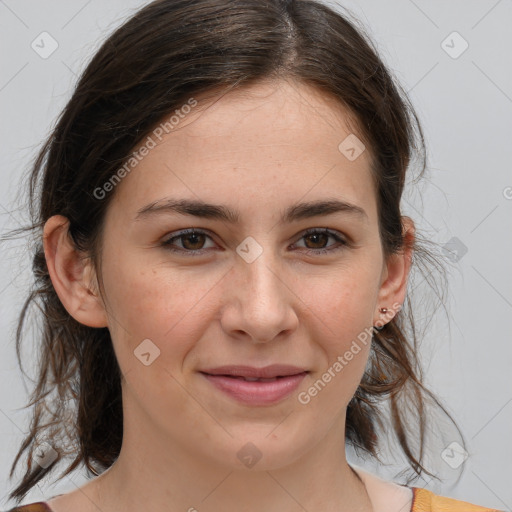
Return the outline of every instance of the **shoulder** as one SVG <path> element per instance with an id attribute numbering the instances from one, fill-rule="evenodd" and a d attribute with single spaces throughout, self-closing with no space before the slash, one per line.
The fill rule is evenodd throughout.
<path id="1" fill-rule="evenodd" d="M 413 499 L 411 512 L 504 512 L 497 509 L 492 509 L 447 497 L 438 495 L 426 489 L 414 487 L 412 487 L 413 493 Z"/>
<path id="2" fill-rule="evenodd" d="M 360 475 L 365 484 L 375 510 L 381 512 L 395 512 L 397 511 L 406 512 L 505 512 L 503 510 L 488 508 L 436 494 L 426 489 L 415 487 L 410 487 L 380 478 L 378 475 L 371 473 L 356 465 L 350 464 L 355 471 Z"/>
<path id="3" fill-rule="evenodd" d="M 5 512 L 52 512 L 51 510 L 45 502 L 35 502 L 30 504 L 22 505 L 18 506 Z"/>
<path id="4" fill-rule="evenodd" d="M 377 475 L 364 469 L 358 465 L 350 464 L 351 467 L 359 474 L 365 485 L 372 504 L 375 511 L 382 512 L 407 512 L 411 511 L 413 492 L 411 488 L 396 483 L 392 481 L 386 480 Z"/>

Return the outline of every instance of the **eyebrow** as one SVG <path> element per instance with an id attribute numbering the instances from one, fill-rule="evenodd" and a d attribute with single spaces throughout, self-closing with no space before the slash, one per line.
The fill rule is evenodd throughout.
<path id="1" fill-rule="evenodd" d="M 210 204 L 197 200 L 167 198 L 155 201 L 139 209 L 136 214 L 135 221 L 161 214 L 170 214 L 175 213 L 207 219 L 221 220 L 233 224 L 238 224 L 240 220 L 240 213 L 224 205 Z M 282 224 L 324 215 L 329 215 L 342 212 L 368 220 L 368 216 L 363 208 L 347 202 L 336 199 L 328 199 L 298 203 L 287 208 L 282 214 L 279 223 Z"/>

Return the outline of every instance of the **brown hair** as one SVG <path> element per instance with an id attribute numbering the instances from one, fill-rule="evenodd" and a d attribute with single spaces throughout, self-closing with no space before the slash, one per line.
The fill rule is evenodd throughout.
<path id="1" fill-rule="evenodd" d="M 25 475 L 9 496 L 20 501 L 63 457 L 74 456 L 62 478 L 82 463 L 96 476 L 113 464 L 120 453 L 123 432 L 120 372 L 107 328 L 92 328 L 79 323 L 69 315 L 56 294 L 49 275 L 41 241 L 42 229 L 48 218 L 59 213 L 69 219 L 69 233 L 78 250 L 90 255 L 100 277 L 101 237 L 105 213 L 114 192 L 99 201 L 93 191 L 108 181 L 159 121 L 194 96 L 224 92 L 266 80 L 288 80 L 308 84 L 335 99 L 355 117 L 361 139 L 371 152 L 382 244 L 386 257 L 405 248 L 400 204 L 407 171 L 415 149 L 420 158 L 419 176 L 424 175 L 426 158 L 424 138 L 419 121 L 407 97 L 378 56 L 376 48 L 359 23 L 315 0 L 156 0 L 139 10 L 104 42 L 81 75 L 72 96 L 35 161 L 29 177 L 28 202 L 32 225 L 23 229 L 33 231 L 36 245 L 33 257 L 34 286 L 22 308 L 16 334 L 16 352 L 21 369 L 20 344 L 29 307 L 35 304 L 43 314 L 37 382 L 28 407 L 34 407 L 30 428 L 13 463 L 10 478 L 24 450 L 29 450 Z M 428 398 L 454 420 L 422 382 L 421 368 L 417 358 L 419 338 L 408 293 L 403 309 L 381 329 L 375 330 L 367 368 L 360 384 L 346 411 L 346 442 L 379 459 L 378 442 L 386 431 L 380 403 L 389 397 L 393 432 L 416 475 L 431 474 L 422 464 L 427 414 L 425 407 Z M 431 271 L 444 270 L 417 234 L 414 244 L 413 268 L 420 270 L 438 293 Z M 42 441 L 48 442 L 59 455 L 46 469 L 30 461 Z M 406 409 L 413 410 L 418 427 L 413 427 Z M 418 440 L 419 456 L 413 449 Z"/>

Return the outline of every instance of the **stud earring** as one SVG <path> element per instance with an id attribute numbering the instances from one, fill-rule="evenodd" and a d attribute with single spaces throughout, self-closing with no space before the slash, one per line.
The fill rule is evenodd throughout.
<path id="1" fill-rule="evenodd" d="M 384 307 L 383 307 L 379 309 L 380 312 L 384 314 L 387 313 L 388 309 Z"/>

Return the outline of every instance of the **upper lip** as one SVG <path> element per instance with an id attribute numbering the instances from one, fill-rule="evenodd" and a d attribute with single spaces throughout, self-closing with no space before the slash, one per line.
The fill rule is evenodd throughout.
<path id="1" fill-rule="evenodd" d="M 308 371 L 304 369 L 296 366 L 277 364 L 272 365 L 261 368 L 257 368 L 243 365 L 230 365 L 201 370 L 202 373 L 206 373 L 212 375 L 228 375 L 253 378 L 270 378 L 282 376 L 287 376 L 300 374 Z"/>

